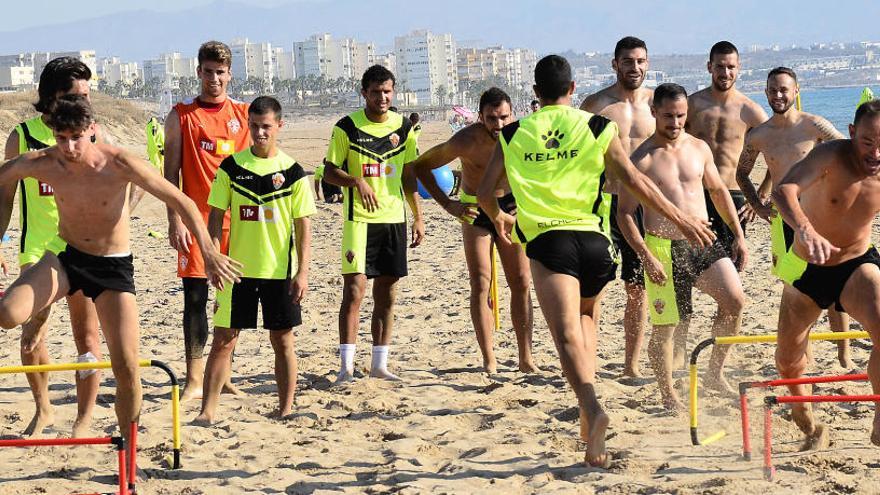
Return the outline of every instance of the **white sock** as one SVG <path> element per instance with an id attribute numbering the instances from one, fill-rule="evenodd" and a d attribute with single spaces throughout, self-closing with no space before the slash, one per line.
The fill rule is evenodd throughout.
<path id="1" fill-rule="evenodd" d="M 356 346 L 356 344 L 339 344 L 339 352 L 341 363 L 341 367 L 340 371 L 354 372 L 354 361 Z"/>
<path id="2" fill-rule="evenodd" d="M 381 345 L 377 346 L 374 345 L 372 348 L 372 361 L 371 370 L 380 370 L 384 371 L 387 370 L 387 366 L 389 350 L 389 346 L 385 345 Z"/>

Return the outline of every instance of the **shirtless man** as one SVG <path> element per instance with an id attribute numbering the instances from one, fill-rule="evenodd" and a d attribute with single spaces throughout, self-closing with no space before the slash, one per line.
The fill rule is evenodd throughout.
<path id="1" fill-rule="evenodd" d="M 800 160 L 818 143 L 845 138 L 827 119 L 799 111 L 795 105 L 799 91 L 796 73 L 787 67 L 778 67 L 768 73 L 766 93 L 773 115 L 768 121 L 753 129 L 747 135 L 737 169 L 736 177 L 745 198 L 756 215 L 768 221 L 771 225 L 772 274 L 776 275 L 776 265 L 794 241 L 794 232 L 778 215 L 771 202 L 761 198 L 750 179 L 750 175 L 759 154 L 763 154 L 768 169 L 767 174 L 771 183 L 779 181 L 786 174 L 793 164 Z M 832 332 L 846 331 L 849 326 L 848 316 L 832 307 L 828 311 L 828 318 Z M 851 369 L 853 365 L 849 354 L 849 340 L 838 341 L 838 359 L 842 368 Z"/>
<path id="2" fill-rule="evenodd" d="M 769 119 L 763 109 L 756 103 L 736 89 L 735 85 L 740 68 L 738 49 L 729 41 L 720 41 L 711 47 L 707 68 L 712 77 L 712 85 L 691 95 L 688 102 L 687 132 L 705 141 L 710 147 L 720 177 L 729 190 L 739 215 L 743 232 L 747 222 L 753 219 L 754 213 L 750 211 L 736 180 L 737 166 L 747 132 Z M 707 203 L 709 217 L 717 234 L 730 255 L 730 248 L 734 235 L 708 200 Z M 762 190 L 767 191 L 770 184 L 764 184 Z"/>
<path id="3" fill-rule="evenodd" d="M 612 66 L 618 78 L 615 84 L 585 98 L 580 109 L 609 118 L 617 124 L 621 143 L 626 153 L 630 154 L 654 132 L 654 120 L 651 115 L 651 99 L 654 91 L 642 87 L 648 67 L 647 49 L 644 41 L 634 37 L 625 37 L 616 44 Z M 639 361 L 646 317 L 643 271 L 637 256 L 621 234 L 616 215 L 619 187 L 616 180 L 609 178 L 605 185 L 605 191 L 612 194 L 610 220 L 611 237 L 621 259 L 621 274 L 627 298 L 623 321 L 625 342 L 624 376 L 640 377 Z M 637 214 L 637 225 L 641 229 L 641 209 Z"/>
<path id="4" fill-rule="evenodd" d="M 501 242 L 517 242 L 525 245 L 539 303 L 559 354 L 563 372 L 576 395 L 587 424 L 580 427 L 587 433 L 585 460 L 587 465 L 607 467 L 611 458 L 605 450 L 605 435 L 610 419 L 599 403 L 595 388 L 596 344 L 595 310 L 597 297 L 615 272 L 607 230 L 603 226 L 607 219 L 607 196 L 601 191 L 605 175 L 615 175 L 622 185 L 646 204 L 671 220 L 690 239 L 701 246 L 710 243 L 713 236 L 706 223 L 682 212 L 668 201 L 651 181 L 635 169 L 621 146 L 616 125 L 607 118 L 571 108 L 571 99 L 575 88 L 569 63 L 559 55 L 549 55 L 536 63 L 534 89 L 541 102 L 541 110 L 504 127 L 477 192 L 479 203 L 496 227 Z M 497 203 L 496 192 L 504 174 L 518 202 L 516 218 L 504 212 Z"/>
<path id="5" fill-rule="evenodd" d="M 674 224 L 651 209 L 644 209 L 645 237 L 639 232 L 635 222 L 635 212 L 639 202 L 630 194 L 621 194 L 619 215 L 621 230 L 644 264 L 653 331 L 649 344 L 649 358 L 657 379 L 665 407 L 675 411 L 684 411 L 684 407 L 672 385 L 673 336 L 677 326 L 687 323 L 692 312 L 692 288 L 696 287 L 714 299 L 719 306 L 712 330 L 713 337 L 738 334 L 745 297 L 737 271 L 743 269 L 748 257 L 743 234 L 732 199 L 713 162 L 713 157 L 709 145 L 683 132 L 688 112 L 687 92 L 680 85 L 665 83 L 655 89 L 652 111 L 656 121 L 656 132 L 631 155 L 634 165 L 657 185 L 666 198 L 681 210 L 698 218 L 707 219 L 707 207 L 702 190 L 708 191 L 711 200 L 733 233 L 732 258 L 728 258 L 720 239 L 707 248 L 694 248 L 687 245 L 684 235 Z M 735 393 L 721 371 L 730 346 L 714 346 L 706 386 L 731 394 Z"/>
<path id="6" fill-rule="evenodd" d="M 778 263 L 777 272 L 785 283 L 780 308 L 776 361 L 779 374 L 785 378 L 801 377 L 807 365 L 808 334 L 823 309 L 835 305 L 861 323 L 874 344 L 867 370 L 874 394 L 880 394 L 880 355 L 876 346 L 880 335 L 880 255 L 871 244 L 871 234 L 875 216 L 880 210 L 880 101 L 874 100 L 860 105 L 849 128 L 850 139 L 835 140 L 817 145 L 805 158 L 793 166 L 773 190 L 772 200 L 783 219 L 797 233 L 793 246 Z M 792 404 L 792 418 L 806 435 L 805 448 L 825 448 L 828 444 L 828 428 L 813 421 L 810 404 Z M 875 407 L 871 442 L 880 447 L 880 411 Z M 807 395 L 810 389 L 802 384 L 788 387 L 792 395 Z"/>
<path id="7" fill-rule="evenodd" d="M 513 120 L 510 96 L 494 86 L 481 95 L 479 106 L 479 121 L 454 134 L 449 140 L 430 149 L 412 163 L 422 183 L 444 210 L 461 221 L 463 244 L 470 282 L 470 312 L 486 372 L 495 373 L 497 368 L 493 345 L 494 318 L 490 304 L 491 251 L 496 245 L 511 293 L 511 315 L 519 351 L 519 368 L 523 373 L 536 371 L 531 352 L 533 317 L 529 286 L 530 280 L 528 259 L 520 245 L 511 245 L 497 242 L 497 233 L 489 217 L 477 206 L 476 191 L 497 143 L 502 128 Z M 431 170 L 445 165 L 459 158 L 462 164 L 461 195 L 458 201 L 450 199 L 437 184 Z M 495 193 L 500 207 L 509 214 L 515 212 L 516 205 L 508 184 L 503 179 Z"/>
<path id="8" fill-rule="evenodd" d="M 0 167 L 0 184 L 13 183 L 26 177 L 33 177 L 53 187 L 59 214 L 58 235 L 48 244 L 44 256 L 12 284 L 0 300 L 0 327 L 7 329 L 15 328 L 62 297 L 81 292 L 94 302 L 107 345 L 117 386 L 114 404 L 120 429 L 126 435 L 131 421 L 137 421 L 141 404 L 141 389 L 138 364 L 139 333 L 132 260 L 129 250 L 129 218 L 127 188 L 130 182 L 138 185 L 176 210 L 205 253 L 206 268 L 216 286 L 239 277 L 234 264 L 214 247 L 194 203 L 154 172 L 149 164 L 121 149 L 109 145 L 92 143 L 91 139 L 95 132 L 95 119 L 88 101 L 80 95 L 66 95 L 55 103 L 48 122 L 57 144 L 43 150 L 26 153 Z"/>
<path id="9" fill-rule="evenodd" d="M 40 114 L 16 126 L 6 141 L 5 158 L 10 160 L 26 152 L 47 148 L 55 144 L 52 131 L 47 124 L 49 111 L 57 98 L 67 94 L 77 94 L 89 98 L 91 71 L 82 61 L 71 57 L 60 57 L 50 61 L 40 75 L 38 90 L 39 100 L 33 105 Z M 21 237 L 18 261 L 22 272 L 30 268 L 42 257 L 48 242 L 57 235 L 57 209 L 51 186 L 28 177 L 19 183 L 10 183 L 0 188 L 0 238 L 6 233 L 14 206 L 16 192 L 19 188 Z M 97 317 L 93 303 L 80 293 L 67 297 L 71 326 L 79 361 L 100 360 L 102 356 Z M 21 346 L 22 365 L 42 365 L 51 363 L 46 343 L 51 307 L 47 307 L 22 325 Z M 101 378 L 98 370 L 83 370 L 75 373 L 77 400 L 77 414 L 72 433 L 73 438 L 85 436 L 89 429 Z M 25 435 L 39 435 L 54 422 L 54 413 L 49 398 L 49 373 L 26 373 L 37 409 L 34 416 L 24 431 Z M 96 140 L 105 140 L 100 127 L 96 127 Z"/>

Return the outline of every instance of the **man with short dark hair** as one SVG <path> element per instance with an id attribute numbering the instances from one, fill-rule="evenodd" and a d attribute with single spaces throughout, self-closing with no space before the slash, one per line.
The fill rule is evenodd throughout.
<path id="1" fill-rule="evenodd" d="M 497 242 L 497 233 L 491 220 L 477 205 L 476 191 L 497 144 L 498 137 L 503 127 L 513 121 L 510 97 L 501 89 L 492 87 L 480 96 L 478 121 L 457 132 L 448 140 L 428 150 L 409 166 L 414 166 L 421 182 L 438 204 L 461 223 L 463 244 L 470 282 L 470 312 L 483 360 L 483 367 L 487 373 L 494 374 L 497 370 L 493 339 L 494 321 L 490 295 L 492 250 L 496 245 L 511 295 L 511 316 L 519 351 L 519 370 L 523 372 L 536 372 L 531 352 L 533 319 L 529 286 L 530 282 L 528 259 L 521 246 Z M 438 185 L 431 171 L 455 160 L 460 159 L 462 164 L 460 201 L 452 200 Z M 503 181 L 495 192 L 499 206 L 508 213 L 515 213 L 516 203 L 507 183 Z"/>
<path id="2" fill-rule="evenodd" d="M 129 239 L 128 183 L 137 184 L 175 210 L 203 250 L 207 277 L 216 285 L 238 279 L 237 264 L 221 254 L 213 244 L 194 203 L 156 173 L 149 164 L 122 149 L 91 141 L 95 131 L 94 114 L 86 98 L 79 95 L 67 95 L 55 102 L 48 123 L 58 144 L 45 149 L 24 154 L 0 167 L 0 184 L 8 184 L 30 176 L 52 186 L 56 197 L 59 217 L 57 235 L 47 244 L 45 253 L 35 265 L 21 274 L 0 299 L 0 326 L 7 329 L 17 326 L 64 296 L 81 293 L 93 301 L 107 345 L 116 385 L 114 404 L 120 431 L 127 438 L 130 423 L 138 420 L 141 404 L 141 385 L 139 375 L 139 333 L 132 258 Z"/>
<path id="3" fill-rule="evenodd" d="M 530 109 L 532 113 L 537 112 L 540 108 L 540 102 L 537 100 L 532 100 L 530 103 Z"/>
<path id="4" fill-rule="evenodd" d="M 750 131 L 746 136 L 742 153 L 739 160 L 736 177 L 745 198 L 757 215 L 771 223 L 771 273 L 776 274 L 778 262 L 790 248 L 794 240 L 794 232 L 777 213 L 771 201 L 762 199 L 749 177 L 759 154 L 763 154 L 767 167 L 767 177 L 771 184 L 782 179 L 791 167 L 819 143 L 845 138 L 827 119 L 801 111 L 796 106 L 799 90 L 796 73 L 788 67 L 777 67 L 769 72 L 765 92 L 773 115 L 769 120 Z M 847 331 L 849 326 L 849 317 L 832 306 L 828 311 L 829 325 L 832 331 Z M 853 365 L 849 353 L 849 340 L 840 340 L 838 344 L 838 361 L 843 368 L 851 369 Z"/>
<path id="5" fill-rule="evenodd" d="M 343 233 L 341 254 L 344 285 L 339 317 L 340 357 L 341 365 L 336 381 L 342 383 L 354 380 L 354 357 L 361 307 L 368 279 L 374 279 L 373 288 L 374 309 L 371 321 L 373 344 L 370 376 L 391 380 L 399 380 L 387 367 L 392 330 L 397 282 L 407 274 L 406 213 L 404 203 L 408 203 L 414 215 L 410 248 L 420 245 L 424 235 L 424 226 L 416 193 L 416 174 L 404 164 L 416 159 L 416 144 L 410 121 L 397 113 L 390 111 L 395 89 L 394 75 L 384 66 L 374 65 L 366 70 L 361 80 L 361 94 L 365 101 L 365 107 L 339 120 L 334 127 L 325 161 L 325 180 L 343 188 Z"/>
<path id="6" fill-rule="evenodd" d="M 586 97 L 579 108 L 588 112 L 604 116 L 617 124 L 620 140 L 625 152 L 629 155 L 654 132 L 654 120 L 651 114 L 652 90 L 643 86 L 649 63 L 646 44 L 640 39 L 630 36 L 620 39 L 616 45 L 611 65 L 616 74 L 616 82 L 612 85 Z M 625 357 L 623 375 L 633 377 L 641 376 L 639 362 L 646 318 L 644 274 L 638 257 L 623 237 L 617 222 L 618 186 L 614 180 L 609 178 L 604 187 L 605 191 L 611 194 L 610 234 L 621 261 L 621 276 L 626 294 L 626 305 L 623 317 Z M 641 210 L 637 210 L 636 223 L 641 230 Z"/>
<path id="7" fill-rule="evenodd" d="M 54 135 L 48 124 L 49 114 L 57 99 L 66 94 L 82 95 L 88 99 L 90 92 L 91 71 L 81 60 L 71 57 L 60 57 L 49 61 L 40 75 L 38 90 L 39 100 L 33 105 L 40 115 L 19 124 L 6 140 L 5 158 L 9 160 L 28 152 L 44 149 L 55 145 Z M 5 235 L 11 217 L 17 185 L 19 187 L 20 214 L 19 218 L 21 235 L 18 259 L 22 274 L 42 257 L 48 243 L 58 234 L 58 213 L 53 187 L 29 176 L 18 183 L 10 183 L 0 188 L 0 239 Z M 67 297 L 71 326 L 79 362 L 96 361 L 102 358 L 97 317 L 93 303 L 81 294 L 74 294 Z M 48 320 L 51 310 L 50 305 L 22 324 L 21 347 L 22 365 L 40 365 L 51 364 L 45 340 L 48 329 Z M 77 396 L 77 415 L 72 432 L 73 437 L 87 436 L 100 382 L 101 372 L 94 370 L 82 370 L 75 373 Z M 28 373 L 26 376 L 36 404 L 35 414 L 24 431 L 25 436 L 39 435 L 55 421 L 49 397 L 48 373 Z M 106 142 L 106 138 L 97 125 L 94 139 Z M 5 260 L 2 269 L 6 274 Z"/>
<path id="8" fill-rule="evenodd" d="M 877 345 L 880 334 L 880 256 L 872 244 L 871 235 L 875 220 L 880 208 L 880 101 L 874 100 L 859 106 L 849 130 L 850 139 L 833 140 L 816 145 L 804 159 L 795 164 L 775 187 L 771 198 L 779 213 L 796 234 L 793 245 L 777 264 L 777 275 L 785 282 L 780 309 L 776 361 L 779 374 L 785 378 L 802 377 L 808 362 L 807 352 L 809 332 L 823 309 L 834 306 L 852 316 L 869 333 L 873 346 L 868 363 L 867 370 L 874 394 L 880 395 L 880 352 Z M 804 449 L 822 449 L 828 446 L 828 427 L 814 422 L 809 404 L 792 404 L 792 418 L 805 435 Z M 871 442 L 880 447 L 880 409 L 875 405 Z M 809 395 L 809 387 L 794 384 L 788 387 L 792 395 Z"/>
<path id="9" fill-rule="evenodd" d="M 275 376 L 278 389 L 279 407 L 272 415 L 281 419 L 291 413 L 296 385 L 297 367 L 294 343 L 293 327 L 301 324 L 301 302 L 307 290 L 311 238 L 309 216 L 316 212 L 307 177 L 302 167 L 277 147 L 277 136 L 283 126 L 281 107 L 277 99 L 262 95 L 249 104 L 248 126 L 253 146 L 224 159 L 213 183 L 208 201 L 212 208 L 207 228 L 215 244 L 219 244 L 225 215 L 231 210 L 230 257 L 243 265 L 240 281 L 224 286 L 218 294 L 214 317 L 215 331 L 206 367 L 201 411 L 194 424 L 213 425 L 222 385 L 229 373 L 231 355 L 242 329 L 256 328 L 258 303 L 262 306 L 263 328 L 269 331 L 269 337 L 275 356 Z"/>
<path id="10" fill-rule="evenodd" d="M 212 182 L 221 162 L 227 157 L 249 146 L 247 104 L 233 99 L 226 94 L 231 77 L 232 54 L 228 46 L 218 41 L 210 41 L 201 45 L 198 52 L 197 75 L 200 81 L 200 95 L 176 104 L 165 120 L 166 150 L 164 177 L 197 203 L 206 225 L 211 209 L 207 202 Z M 178 252 L 178 276 L 182 279 L 184 303 L 183 320 L 186 366 L 186 382 L 181 401 L 201 397 L 205 362 L 204 351 L 209 333 L 207 310 L 209 292 L 200 250 L 174 211 L 169 209 L 168 213 L 170 246 Z M 221 250 L 228 253 L 229 216 L 227 215 L 220 241 Z M 227 381 L 225 389 L 236 394 L 236 389 Z"/>
<path id="11" fill-rule="evenodd" d="M 682 211 L 708 221 L 707 206 L 703 190 L 708 191 L 710 199 L 734 234 L 731 258 L 718 240 L 709 247 L 696 248 L 689 245 L 684 234 L 673 224 L 650 208 L 644 209 L 644 236 L 638 228 L 635 219 L 638 202 L 631 194 L 622 193 L 620 201 L 620 228 L 627 241 L 639 256 L 645 268 L 645 282 L 653 328 L 649 346 L 649 356 L 665 407 L 676 413 L 686 410 L 674 389 L 672 382 L 673 336 L 686 326 L 693 312 L 692 291 L 696 287 L 717 301 L 718 311 L 713 322 L 712 335 L 716 337 L 738 334 L 745 297 L 737 271 L 744 268 L 748 255 L 743 234 L 733 202 L 713 162 L 711 151 L 706 143 L 684 132 L 688 109 L 687 92 L 678 84 L 664 83 L 655 89 L 652 107 L 656 130 L 631 156 L 634 165 L 656 184 L 665 197 Z M 713 348 L 707 386 L 728 393 L 734 392 L 723 376 L 723 365 L 730 347 L 720 345 Z"/>
<path id="12" fill-rule="evenodd" d="M 610 458 L 605 449 L 605 433 L 610 421 L 598 401 L 594 384 L 596 361 L 595 303 L 605 284 L 614 278 L 615 269 L 606 228 L 608 205 L 601 188 L 607 171 L 613 175 L 644 204 L 670 219 L 689 239 L 701 245 L 710 243 L 713 236 L 705 224 L 675 208 L 649 179 L 635 169 L 621 146 L 616 124 L 606 118 L 571 108 L 571 98 L 575 88 L 569 63 L 562 57 L 550 54 L 536 64 L 534 89 L 542 108 L 533 114 L 504 127 L 477 193 L 480 205 L 495 225 L 501 242 L 511 242 L 511 238 L 526 246 L 538 300 L 559 353 L 563 371 L 577 397 L 580 408 L 585 412 L 587 444 L 585 462 L 593 466 L 608 466 Z M 516 218 L 501 210 L 497 203 L 496 192 L 504 174 L 518 203 Z"/>

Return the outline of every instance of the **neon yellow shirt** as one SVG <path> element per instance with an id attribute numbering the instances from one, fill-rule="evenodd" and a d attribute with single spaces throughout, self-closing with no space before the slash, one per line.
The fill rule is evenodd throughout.
<path id="1" fill-rule="evenodd" d="M 21 229 L 20 252 L 19 260 L 21 264 L 36 262 L 42 255 L 48 242 L 54 238 L 58 230 L 58 213 L 54 195 L 54 189 L 49 185 L 28 176 L 19 182 L 20 196 L 19 206 L 20 210 L 19 220 Z M 43 121 L 42 117 L 38 116 L 18 125 L 15 129 L 19 136 L 19 153 L 23 154 L 32 151 L 50 147 L 56 144 L 53 132 Z"/>
<path id="2" fill-rule="evenodd" d="M 147 151 L 148 159 L 158 171 L 162 171 L 164 162 L 164 153 L 165 139 L 164 130 L 156 118 L 151 118 L 148 122 L 145 130 L 147 138 Z"/>
<path id="3" fill-rule="evenodd" d="M 605 166 L 604 155 L 611 141 L 618 131 L 615 123 L 603 117 L 565 106 L 553 105 L 544 107 L 526 117 L 503 128 L 500 141 L 503 152 L 506 172 L 517 206 L 515 233 L 514 238 L 521 243 L 526 243 L 546 231 L 559 230 L 594 231 L 608 235 L 608 215 L 610 211 L 610 197 L 602 192 L 605 179 Z"/>
<path id="4" fill-rule="evenodd" d="M 364 110 L 359 110 L 343 118 L 334 126 L 326 158 L 327 162 L 341 169 L 351 176 L 364 179 L 373 190 L 379 206 L 372 212 L 367 211 L 355 188 L 343 187 L 343 215 L 346 220 L 370 223 L 400 223 L 406 221 L 402 181 L 403 165 L 417 158 L 416 143 L 409 120 L 394 112 L 388 112 L 386 121 L 381 123 L 372 122 L 366 116 Z"/>
<path id="5" fill-rule="evenodd" d="M 229 256 L 243 264 L 242 276 L 247 278 L 276 279 L 290 278 L 296 271 L 296 245 L 294 239 L 293 220 L 314 214 L 316 209 L 309 182 L 302 167 L 291 158 L 279 150 L 275 157 L 265 158 L 256 157 L 249 148 L 225 158 L 219 168 L 213 183 L 208 200 L 210 206 L 224 210 L 231 209 Z"/>

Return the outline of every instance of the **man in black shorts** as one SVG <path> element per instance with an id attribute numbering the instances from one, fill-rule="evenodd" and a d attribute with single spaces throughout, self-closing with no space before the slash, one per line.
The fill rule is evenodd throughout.
<path id="1" fill-rule="evenodd" d="M 511 316 L 519 351 L 519 371 L 532 372 L 536 370 L 531 353 L 532 337 L 532 307 L 529 288 L 530 283 L 529 262 L 521 246 L 496 242 L 498 235 L 492 221 L 477 204 L 475 193 L 496 145 L 501 128 L 512 121 L 512 109 L 509 96 L 498 88 L 491 88 L 481 95 L 479 107 L 479 121 L 459 131 L 448 140 L 427 151 L 413 163 L 421 181 L 438 204 L 461 222 L 463 243 L 470 281 L 470 312 L 483 360 L 484 369 L 489 373 L 495 373 L 497 368 L 493 342 L 494 319 L 490 293 L 492 248 L 496 245 L 511 295 Z M 462 183 L 459 201 L 452 200 L 440 189 L 431 171 L 455 160 L 460 159 L 462 166 Z M 505 213 L 515 215 L 516 203 L 507 183 L 502 183 L 495 193 L 498 205 Z"/>

